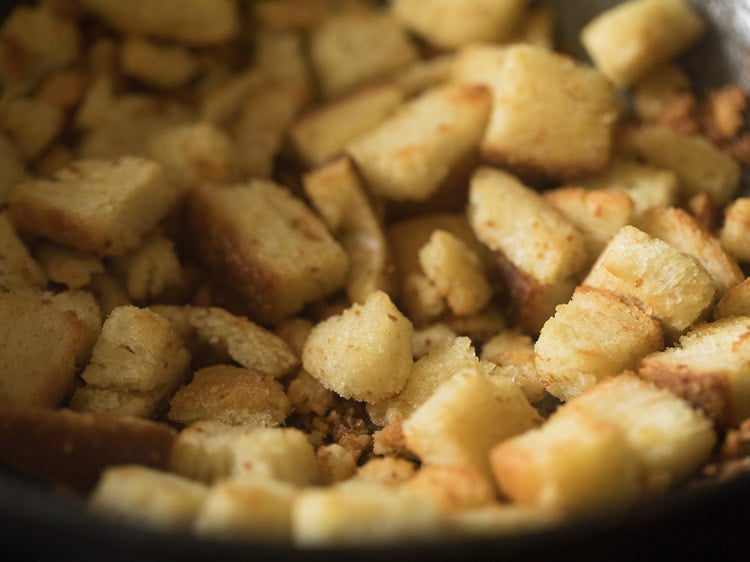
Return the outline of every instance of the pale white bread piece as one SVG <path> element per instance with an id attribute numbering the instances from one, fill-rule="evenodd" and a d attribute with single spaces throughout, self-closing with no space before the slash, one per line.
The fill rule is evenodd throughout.
<path id="1" fill-rule="evenodd" d="M 656 122 L 667 108 L 682 96 L 690 94 L 692 87 L 690 79 L 678 62 L 671 61 L 661 64 L 648 71 L 632 84 L 633 108 L 634 113 L 642 122 Z"/>
<path id="2" fill-rule="evenodd" d="M 722 206 L 728 203 L 736 193 L 740 183 L 741 166 L 732 156 L 721 150 L 702 136 L 683 134 L 663 125 L 642 126 L 634 131 L 630 140 L 638 155 L 650 164 L 671 170 L 677 174 L 680 184 L 679 198 L 686 200 L 693 196 L 707 192 L 715 205 Z"/>
<path id="3" fill-rule="evenodd" d="M 358 466 L 356 473 L 350 482 L 362 482 L 377 483 L 392 486 L 399 486 L 410 480 L 414 476 L 417 471 L 415 462 L 400 457 L 388 455 L 368 458 L 362 465 Z"/>
<path id="4" fill-rule="evenodd" d="M 290 374 L 299 363 L 297 355 L 284 340 L 272 332 L 242 316 L 235 315 L 220 307 L 212 307 L 168 305 L 151 305 L 150 310 L 168 319 L 185 343 L 193 358 L 208 363 L 228 363 L 233 361 L 244 367 L 253 369 L 278 378 Z"/>
<path id="5" fill-rule="evenodd" d="M 196 72 L 198 67 L 197 62 L 191 52 L 183 46 L 173 46 L 161 45 L 138 36 L 129 36 L 123 43 L 120 50 L 120 61 L 122 72 L 127 75 L 159 89 L 172 89 L 186 84 Z"/>
<path id="6" fill-rule="evenodd" d="M 492 250 L 502 252 L 508 260 L 542 284 L 550 284 L 563 281 L 577 274 L 588 259 L 583 235 L 537 192 L 523 184 L 518 178 L 501 170 L 488 167 L 480 167 L 474 173 L 471 180 L 467 213 L 469 221 L 477 238 Z"/>
<path id="7" fill-rule="evenodd" d="M 501 42 L 510 38 L 518 30 L 528 2 L 524 0 L 441 0 L 426 2 L 419 0 L 397 0 L 391 4 L 393 13 L 412 31 L 434 46 L 443 49 L 454 49 L 470 43 L 479 42 Z"/>
<path id="8" fill-rule="evenodd" d="M 245 100 L 264 88 L 269 84 L 269 76 L 261 69 L 252 66 L 238 73 L 231 74 L 210 87 L 208 87 L 201 100 L 200 116 L 201 120 L 221 127 L 229 127 L 240 111 Z"/>
<path id="9" fill-rule="evenodd" d="M 713 318 L 717 320 L 723 318 L 734 316 L 750 316 L 750 278 L 745 278 L 743 281 L 729 289 L 718 302 L 713 310 Z"/>
<path id="10" fill-rule="evenodd" d="M 685 0 L 629 0 L 602 12 L 587 24 L 581 31 L 580 39 L 597 68 L 616 84 L 623 86 L 631 84 L 647 72 L 679 55 L 704 34 L 706 26 L 700 14 Z"/>
<path id="11" fill-rule="evenodd" d="M 487 478 L 491 477 L 488 454 L 491 448 L 504 440 L 539 425 L 542 420 L 536 410 L 531 406 L 518 385 L 507 379 L 490 376 L 476 369 L 466 368 L 454 374 L 441 384 L 403 423 L 403 430 L 408 449 L 414 452 L 425 465 L 471 465 Z"/>
<path id="12" fill-rule="evenodd" d="M 313 328 L 304 345 L 302 359 L 303 368 L 324 385 L 343 397 L 373 403 L 381 402 L 395 395 L 404 388 L 410 375 L 413 363 L 411 349 L 413 330 L 412 324 L 395 306 L 388 295 L 380 290 L 370 294 L 364 304 L 354 304 L 342 313 L 322 321 Z"/>
<path id="13" fill-rule="evenodd" d="M 63 312 L 68 311 L 74 313 L 86 327 L 88 331 L 81 353 L 82 362 L 88 360 L 101 332 L 102 322 L 102 315 L 100 307 L 93 294 L 85 290 L 67 290 L 58 292 L 44 291 L 42 297 Z"/>
<path id="14" fill-rule="evenodd" d="M 320 165 L 340 152 L 355 139 L 370 131 L 381 122 L 402 103 L 404 97 L 399 87 L 393 84 L 385 83 L 355 90 L 349 94 L 318 106 L 299 117 L 289 129 L 289 139 L 295 151 L 307 166 L 314 167 Z"/>
<path id="15" fill-rule="evenodd" d="M 660 240 L 632 226 L 625 226 L 612 238 L 584 280 L 583 284 L 611 291 L 626 300 L 631 299 L 660 322 L 666 338 L 674 338 L 704 317 L 713 302 L 716 292 L 712 278 L 695 259 L 682 253 Z"/>
<path id="16" fill-rule="evenodd" d="M 293 30 L 287 31 L 283 30 L 261 29 L 256 31 L 253 42 L 254 49 L 253 66 L 265 74 L 270 84 L 281 86 L 283 90 L 291 92 L 301 105 L 306 105 L 311 101 L 315 93 L 311 67 L 306 48 L 306 36 Z"/>
<path id="17" fill-rule="evenodd" d="M 347 13 L 328 17 L 312 30 L 309 39 L 309 49 L 311 64 L 321 92 L 324 98 L 331 98 L 368 83 L 387 78 L 418 58 L 418 51 L 402 24 L 391 14 L 383 12 Z"/>
<path id="18" fill-rule="evenodd" d="M 563 178 L 600 171 L 607 165 L 610 157 L 614 127 L 620 113 L 620 101 L 612 84 L 599 72 L 566 56 L 538 47 L 523 44 L 515 45 L 472 44 L 462 48 L 454 65 L 454 80 L 462 83 L 483 84 L 491 89 L 493 102 L 492 113 L 481 142 L 481 152 L 485 158 L 519 173 L 532 172 L 538 175 Z"/>
<path id="19" fill-rule="evenodd" d="M 64 285 L 71 290 L 82 289 L 90 284 L 94 276 L 105 272 L 104 264 L 101 258 L 92 253 L 77 250 L 49 242 L 43 242 L 36 245 L 34 251 L 35 258 L 50 281 Z"/>
<path id="20" fill-rule="evenodd" d="M 27 288 L 44 288 L 47 284 L 47 278 L 43 269 L 30 253 L 29 249 L 19 235 L 8 215 L 7 211 L 0 211 L 0 290 L 4 291 Z"/>
<path id="21" fill-rule="evenodd" d="M 167 416 L 171 421 L 186 425 L 203 420 L 214 420 L 233 425 L 241 425 L 255 427 L 272 427 L 282 425 L 293 409 L 280 382 L 270 375 L 251 369 L 229 365 L 212 365 L 201 369 L 194 373 L 191 381 L 179 389 L 170 399 L 170 406 Z"/>
<path id="22" fill-rule="evenodd" d="M 251 541 L 267 543 L 287 544 L 291 537 L 291 507 L 296 491 L 293 485 L 262 478 L 254 479 L 242 479 L 228 478 L 211 486 L 195 517 L 192 530 L 199 536 L 213 539 Z"/>
<path id="23" fill-rule="evenodd" d="M 436 501 L 446 513 L 455 513 L 492 504 L 496 498 L 496 490 L 493 482 L 473 466 L 426 465 L 419 468 L 414 475 L 402 484 L 403 489 L 424 495 Z"/>
<path id="24" fill-rule="evenodd" d="M 530 403 L 535 404 L 545 397 L 546 392 L 540 376 L 535 365 L 534 342 L 531 337 L 517 329 L 506 328 L 500 331 L 481 346 L 480 360 L 494 364 L 498 367 L 492 371 L 493 376 L 500 376 L 508 378 L 520 386 Z"/>
<path id="25" fill-rule="evenodd" d="M 138 465 L 122 465 L 105 469 L 99 481 L 87 500 L 88 509 L 92 512 L 105 517 L 131 524 L 143 525 L 164 531 L 189 530 L 208 492 L 208 488 L 203 484 L 169 473 Z"/>
<path id="26" fill-rule="evenodd" d="M 434 283 L 425 275 L 421 273 L 411 273 L 402 280 L 399 295 L 399 302 L 408 316 L 417 327 L 422 327 L 440 318 L 447 310 L 447 305 Z"/>
<path id="27" fill-rule="evenodd" d="M 422 358 L 438 346 L 446 342 L 451 341 L 458 335 L 448 325 L 440 322 L 429 325 L 421 329 L 415 329 L 412 341 L 412 354 L 415 360 Z"/>
<path id="28" fill-rule="evenodd" d="M 347 151 L 355 161 L 372 192 L 385 198 L 397 201 L 424 201 L 434 194 L 456 169 L 477 150 L 491 110 L 491 96 L 485 86 L 449 83 L 429 89 L 406 103 L 372 130 L 356 139 L 347 146 Z"/>
<path id="29" fill-rule="evenodd" d="M 617 375 L 624 370 L 636 368 L 639 360 L 650 353 L 663 349 L 664 343 L 661 327 L 657 321 L 634 304 L 623 301 L 613 292 L 584 285 L 577 288 L 569 302 L 558 306 L 554 315 L 544 325 L 534 346 L 536 370 L 547 391 L 562 401 L 568 401 L 593 386 L 604 377 Z"/>
<path id="30" fill-rule="evenodd" d="M 451 78 L 455 55 L 454 51 L 436 54 L 428 58 L 421 58 L 411 64 L 395 76 L 394 81 L 406 98 L 410 98 L 418 95 L 429 89 L 448 82 Z"/>
<path id="31" fill-rule="evenodd" d="M 442 535 L 442 516 L 439 506 L 432 500 L 422 495 L 381 484 L 365 483 L 352 483 L 320 489 L 309 488 L 298 494 L 294 500 L 292 510 L 293 543 L 300 547 L 340 547 L 347 546 L 360 548 L 364 545 L 377 546 L 418 542 L 433 539 Z"/>
<path id="32" fill-rule="evenodd" d="M 322 165 L 302 177 L 304 190 L 311 202 L 348 254 L 350 264 L 346 282 L 346 290 L 350 301 L 363 303 L 369 294 L 378 290 L 393 294 L 396 288 L 393 260 L 382 222 L 368 196 L 367 190 L 352 160 L 345 155 Z"/>
<path id="33" fill-rule="evenodd" d="M 724 218 L 719 235 L 722 246 L 737 260 L 742 263 L 750 263 L 750 197 L 740 197 L 727 204 L 724 210 Z"/>
<path id="34" fill-rule="evenodd" d="M 320 476 L 320 482 L 324 485 L 330 485 L 350 479 L 358 470 L 355 458 L 349 450 L 336 443 L 327 445 L 322 445 L 317 448 L 316 453 L 318 459 Z"/>
<path id="35" fill-rule="evenodd" d="M 677 207 L 654 207 L 644 213 L 642 224 L 642 229 L 649 234 L 666 242 L 679 251 L 696 259 L 710 275 L 716 288 L 716 297 L 720 298 L 727 290 L 741 282 L 745 277 L 737 262 L 722 246 L 718 238 L 686 211 Z"/>
<path id="36" fill-rule="evenodd" d="M 120 32 L 152 36 L 198 46 L 219 43 L 233 38 L 239 32 L 240 20 L 237 1 L 233 0 L 190 0 L 179 2 L 172 0 L 137 0 L 129 2 L 127 6 L 116 0 L 84 0 L 81 4 L 85 10 L 93 13 Z"/>
<path id="37" fill-rule="evenodd" d="M 311 29 L 320 24 L 328 17 L 340 13 L 366 13 L 372 11 L 375 7 L 372 2 L 359 0 L 257 0 L 250 8 L 253 19 L 263 28 L 278 31 L 303 31 Z"/>
<path id="38" fill-rule="evenodd" d="M 153 229 L 176 202 L 178 194 L 166 181 L 162 167 L 154 162 L 140 157 L 123 157 L 115 159 L 78 160 L 57 173 L 52 180 L 31 180 L 21 183 L 9 198 L 10 216 L 20 231 L 43 237 L 65 246 L 102 255 L 119 255 L 138 245 L 145 234 Z"/>
<path id="39" fill-rule="evenodd" d="M 750 331 L 750 316 L 741 315 L 728 317 L 700 325 L 682 336 L 675 346 L 645 357 L 638 368 L 640 376 L 674 392 L 704 411 L 719 427 L 725 429 L 733 426 L 750 416 L 750 346 L 747 342 Z"/>
<path id="40" fill-rule="evenodd" d="M 230 186 L 201 186 L 191 190 L 187 199 L 186 219 L 190 234 L 190 241 L 204 265 L 219 283 L 253 319 L 264 324 L 273 324 L 300 311 L 305 304 L 328 295 L 343 286 L 348 268 L 348 256 L 327 230 L 324 224 L 303 202 L 281 187 L 269 181 L 255 180 L 246 184 Z"/>

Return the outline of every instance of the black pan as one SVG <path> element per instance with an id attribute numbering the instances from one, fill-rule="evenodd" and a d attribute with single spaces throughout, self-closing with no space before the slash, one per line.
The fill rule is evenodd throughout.
<path id="1" fill-rule="evenodd" d="M 88 515 L 81 504 L 21 476 L 0 470 L 0 555 L 5 560 L 147 561 L 171 560 L 223 562 L 261 560 L 369 561 L 412 560 L 428 561 L 449 560 L 543 561 L 592 559 L 605 562 L 669 557 L 673 559 L 713 560 L 749 560 L 750 554 L 750 472 L 724 483 L 677 491 L 666 498 L 640 503 L 626 510 L 564 525 L 550 530 L 505 537 L 456 541 L 431 545 L 352 549 L 301 550 L 248 543 L 214 542 L 183 535 L 171 535 L 112 523 Z M 682 59 L 700 92 L 705 92 L 729 81 L 750 89 L 750 69 L 748 57 L 750 44 L 750 0 L 694 0 L 695 4 L 710 23 L 708 36 Z M 577 38 L 581 25 L 603 9 L 619 2 L 604 0 L 546 0 L 555 8 L 560 29 L 559 43 L 569 52 L 585 57 Z M 0 5 L 0 15 L 7 11 L 12 2 L 2 1 Z"/>

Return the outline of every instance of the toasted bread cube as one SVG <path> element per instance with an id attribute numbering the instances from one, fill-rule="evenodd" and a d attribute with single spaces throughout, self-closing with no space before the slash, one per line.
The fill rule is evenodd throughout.
<path id="1" fill-rule="evenodd" d="M 481 369 L 489 374 L 491 367 L 487 365 L 481 365 L 476 355 L 474 348 L 470 339 L 466 337 L 454 337 L 436 345 L 430 352 L 415 362 L 411 370 L 408 381 L 404 389 L 397 395 L 380 403 L 367 405 L 367 412 L 374 423 L 381 426 L 385 426 L 407 418 L 433 394 L 443 381 L 448 380 L 451 376 L 465 368 L 476 369 Z"/>
<path id="2" fill-rule="evenodd" d="M 654 207 L 645 213 L 643 219 L 643 230 L 649 234 L 666 242 L 679 251 L 696 259 L 704 268 L 712 278 L 719 298 L 730 288 L 742 281 L 745 276 L 734 258 L 722 248 L 720 241 L 694 218 L 682 209 L 674 207 Z"/>
<path id="3" fill-rule="evenodd" d="M 33 160 L 43 152 L 64 129 L 65 112 L 60 108 L 43 100 L 31 98 L 17 98 L 9 101 L 3 109 L 2 120 L 2 125 L 6 133 L 16 146 L 21 157 L 27 162 Z"/>
<path id="4" fill-rule="evenodd" d="M 246 368 L 253 369 L 278 378 L 288 374 L 299 364 L 299 360 L 293 351 L 280 337 L 243 317 L 234 315 L 219 307 L 180 306 L 172 305 L 153 305 L 151 310 L 169 319 L 177 333 L 182 337 L 192 356 L 206 363 L 228 363 L 233 361 Z"/>
<path id="5" fill-rule="evenodd" d="M 177 193 L 165 180 L 163 169 L 157 163 L 138 157 L 123 157 L 113 160 L 79 160 L 57 173 L 52 180 L 30 180 L 19 185 L 8 200 L 11 217 L 19 230 L 43 237 L 66 246 L 103 255 L 119 255 L 138 245 L 145 234 L 154 228 L 176 202 Z"/>
<path id="6" fill-rule="evenodd" d="M 521 22 L 519 29 L 514 38 L 515 41 L 530 44 L 530 45 L 551 50 L 555 49 L 555 32 L 556 28 L 555 13 L 551 6 L 536 6 L 532 5 L 526 10 Z"/>
<path id="7" fill-rule="evenodd" d="M 429 2 L 417 0 L 396 0 L 392 7 L 394 14 L 412 31 L 436 47 L 447 49 L 454 49 L 473 42 L 500 42 L 509 38 L 518 27 L 526 5 L 527 0 L 440 0 Z"/>
<path id="8" fill-rule="evenodd" d="M 480 359 L 498 366 L 493 372 L 493 376 L 500 376 L 508 378 L 520 386 L 530 403 L 535 404 L 545 397 L 545 390 L 535 365 L 534 343 L 531 337 L 514 329 L 504 329 L 482 345 Z"/>
<path id="9" fill-rule="evenodd" d="M 429 241 L 419 252 L 420 263 L 426 275 L 434 284 L 439 294 L 443 297 L 455 315 L 471 315 L 480 312 L 489 302 L 494 293 L 483 271 L 483 266 L 478 256 L 457 237 L 445 230 L 436 230 L 431 236 Z"/>
<path id="10" fill-rule="evenodd" d="M 381 484 L 367 483 L 352 483 L 321 489 L 310 489 L 300 492 L 293 501 L 292 517 L 293 543 L 300 547 L 338 547 L 347 546 L 360 548 L 365 545 L 401 544 L 405 542 L 418 542 L 439 536 L 442 532 L 440 507 L 431 499 L 416 493 Z"/>
<path id="11" fill-rule="evenodd" d="M 265 72 L 254 66 L 242 72 L 232 75 L 209 88 L 202 98 L 200 113 L 203 121 L 220 126 L 225 126 L 232 123 L 232 119 L 236 117 L 246 99 L 268 85 L 269 79 Z"/>
<path id="12" fill-rule="evenodd" d="M 584 280 L 583 284 L 611 291 L 626 300 L 631 299 L 661 323 L 666 339 L 675 338 L 702 318 L 713 303 L 716 292 L 712 278 L 696 260 L 671 247 L 666 243 L 632 226 L 625 226 L 613 237 Z"/>
<path id="13" fill-rule="evenodd" d="M 716 320 L 733 316 L 750 316 L 750 276 L 726 291 L 714 308 L 713 312 L 713 316 Z"/>
<path id="14" fill-rule="evenodd" d="M 191 191 L 188 198 L 186 214 L 192 242 L 201 260 L 220 285 L 226 288 L 229 294 L 237 299 L 252 317 L 262 323 L 273 324 L 298 312 L 305 304 L 328 295 L 343 285 L 348 267 L 347 254 L 328 232 L 324 225 L 303 202 L 272 182 L 256 180 L 248 184 L 221 187 L 199 186 Z"/>
<path id="15" fill-rule="evenodd" d="M 304 368 L 323 385 L 343 397 L 371 403 L 381 402 L 395 395 L 405 387 L 412 368 L 411 346 L 413 331 L 412 324 L 395 306 L 387 294 L 381 291 L 376 291 L 368 296 L 364 304 L 355 304 L 339 315 L 328 318 L 313 328 L 304 345 L 302 360 Z"/>
<path id="16" fill-rule="evenodd" d="M 501 503 L 461 510 L 448 516 L 448 526 L 459 537 L 495 538 L 503 536 L 510 536 L 547 529 L 560 521 L 559 514 L 535 507 L 523 506 Z"/>
<path id="17" fill-rule="evenodd" d="M 316 454 L 318 459 L 320 471 L 320 480 L 322 484 L 329 485 L 345 481 L 354 475 L 357 471 L 356 460 L 350 451 L 337 443 L 318 447 Z"/>
<path id="18" fill-rule="evenodd" d="M 448 177 L 451 172 L 477 149 L 491 110 L 491 99 L 488 91 L 482 86 L 451 84 L 431 89 L 409 102 L 373 130 L 352 142 L 347 148 L 373 192 L 388 199 L 422 201 L 430 197 Z"/>
<path id="19" fill-rule="evenodd" d="M 724 220 L 719 234 L 721 243 L 726 250 L 737 260 L 743 263 L 750 263 L 750 198 L 746 197 L 739 197 L 726 206 L 724 212 Z"/>
<path id="20" fill-rule="evenodd" d="M 236 0 L 189 0 L 185 1 L 165 0 L 137 0 L 129 2 L 127 6 L 116 0 L 83 0 L 82 7 L 88 11 L 92 12 L 117 30 L 122 32 L 163 38 L 198 46 L 219 43 L 233 38 L 239 31 L 239 14 Z"/>
<path id="21" fill-rule="evenodd" d="M 265 74 L 270 84 L 281 86 L 285 90 L 293 92 L 300 105 L 310 101 L 313 95 L 314 91 L 309 60 L 306 55 L 306 47 L 303 36 L 298 33 L 263 30 L 255 35 L 254 42 L 254 66 Z"/>
<path id="22" fill-rule="evenodd" d="M 310 55 L 313 69 L 325 98 L 330 98 L 372 81 L 385 78 L 406 66 L 418 58 L 418 54 L 405 29 L 392 14 L 382 13 L 342 14 L 327 18 L 312 30 L 310 38 Z"/>
<path id="23" fill-rule="evenodd" d="M 385 456 L 381 457 L 373 457 L 367 460 L 363 465 L 359 466 L 352 482 L 358 482 L 378 483 L 390 486 L 398 486 L 406 482 L 413 477 L 417 469 L 414 462 L 409 460 L 393 456 Z"/>
<path id="24" fill-rule="evenodd" d="M 391 294 L 395 292 L 394 266 L 392 262 L 391 253 L 381 222 L 368 198 L 367 191 L 350 158 L 343 156 L 303 176 L 304 191 L 330 229 L 348 253 L 350 265 L 346 283 L 347 295 L 352 302 L 363 303 L 369 294 L 378 290 Z"/>
<path id="25" fill-rule="evenodd" d="M 419 59 L 400 72 L 394 79 L 402 93 L 407 98 L 413 97 L 422 93 L 429 89 L 440 85 L 449 82 L 451 78 L 453 65 L 455 61 L 455 53 L 449 52 L 427 58 Z"/>
<path id="26" fill-rule="evenodd" d="M 3 465 L 54 483 L 69 486 L 81 491 L 89 491 L 96 483 L 103 469 L 109 466 L 133 463 L 158 468 L 165 467 L 170 449 L 175 439 L 176 431 L 168 425 L 135 418 L 124 418 L 101 414 L 74 412 L 68 409 L 59 409 L 16 407 L 0 407 L 0 455 Z"/>
<path id="27" fill-rule="evenodd" d="M 446 303 L 435 285 L 427 276 L 414 272 L 403 279 L 400 294 L 400 303 L 415 326 L 420 327 L 424 326 L 441 316 L 446 310 Z"/>
<path id="28" fill-rule="evenodd" d="M 184 386 L 171 398 L 168 416 L 170 420 L 186 425 L 202 420 L 213 420 L 233 425 L 244 425 L 254 427 L 272 427 L 282 424 L 291 412 L 291 406 L 282 386 L 274 377 L 254 370 L 228 365 L 215 365 L 197 370 L 190 383 Z"/>
<path id="29" fill-rule="evenodd" d="M 471 45 L 462 49 L 454 66 L 454 78 L 461 82 L 484 84 L 491 89 L 493 102 L 492 114 L 481 143 L 482 154 L 491 161 L 508 166 L 518 172 L 529 171 L 552 177 L 567 177 L 601 171 L 609 162 L 614 125 L 621 109 L 615 90 L 602 74 L 567 57 L 543 48 L 520 44 L 506 47 L 493 45 Z"/>
<path id="30" fill-rule="evenodd" d="M 704 411 L 722 430 L 731 427 L 750 416 L 750 370 L 748 366 L 750 347 L 746 342 L 750 333 L 750 316 L 732 316 L 698 326 L 680 338 L 678 344 L 661 352 L 652 354 L 643 359 L 638 370 L 640 376 L 676 393 Z"/>
<path id="31" fill-rule="evenodd" d="M 709 419 L 673 393 L 638 378 L 632 373 L 625 373 L 603 381 L 558 409 L 554 416 L 580 414 L 591 419 L 594 423 L 618 425 L 624 432 L 630 447 L 636 451 L 645 470 L 642 482 L 646 491 L 663 491 L 691 474 L 708 459 L 717 440 L 715 432 Z"/>
<path id="32" fill-rule="evenodd" d="M 5 204 L 9 193 L 13 189 L 26 178 L 26 170 L 18 150 L 4 132 L 0 132 L 0 203 Z"/>
<path id="33" fill-rule="evenodd" d="M 550 284 L 565 280 L 577 274 L 587 259 L 584 236 L 572 225 L 539 194 L 508 173 L 487 167 L 481 167 L 472 176 L 469 195 L 468 218 L 477 237 L 492 250 L 501 252 L 516 266 L 543 284 Z"/>
<path id="34" fill-rule="evenodd" d="M 71 290 L 80 289 L 90 284 L 94 276 L 105 272 L 103 261 L 93 253 L 80 251 L 52 243 L 42 243 L 35 248 L 36 259 L 50 281 L 64 285 Z"/>
<path id="35" fill-rule="evenodd" d="M 589 260 L 593 262 L 605 247 L 611 237 L 622 227 L 631 223 L 635 206 L 630 196 L 622 192 L 606 190 L 589 190 L 579 187 L 562 187 L 543 193 L 545 200 L 561 213 L 563 217 L 579 230 L 583 235 Z"/>
<path id="36" fill-rule="evenodd" d="M 490 479 L 489 450 L 502 441 L 536 426 L 541 422 L 541 417 L 529 403 L 518 385 L 504 378 L 490 376 L 476 369 L 466 368 L 454 374 L 440 385 L 403 423 L 403 430 L 409 450 L 413 451 L 425 465 L 470 465 Z"/>
<path id="37" fill-rule="evenodd" d="M 133 35 L 125 40 L 121 49 L 120 58 L 123 73 L 127 75 L 138 79 L 152 86 L 163 89 L 175 88 L 184 84 L 193 76 L 197 69 L 196 62 L 188 49 L 180 46 L 162 46 L 158 44 Z"/>
<path id="38" fill-rule="evenodd" d="M 137 465 L 123 465 L 105 469 L 98 483 L 88 499 L 88 507 L 93 512 L 112 519 L 133 524 L 143 525 L 165 531 L 189 530 L 201 505 L 207 496 L 208 489 L 205 485 L 165 472 Z"/>
<path id="39" fill-rule="evenodd" d="M 183 188 L 204 183 L 211 184 L 228 183 L 237 179 L 239 174 L 237 159 L 232 142 L 228 135 L 212 124 L 207 122 L 192 123 L 168 129 L 154 136 L 151 142 L 150 156 L 163 166 L 170 181 L 178 187 Z"/>
<path id="40" fill-rule="evenodd" d="M 85 337 L 85 343 L 82 347 L 80 356 L 85 362 L 89 359 L 94 346 L 100 334 L 102 325 L 102 315 L 101 310 L 93 294 L 87 291 L 81 290 L 70 290 L 53 293 L 51 292 L 44 292 L 43 297 L 51 302 L 55 307 L 64 312 L 68 311 L 76 315 L 81 322 L 86 326 L 88 333 Z"/>
<path id="41" fill-rule="evenodd" d="M 494 485 L 478 470 L 471 466 L 428 465 L 420 467 L 415 475 L 403 484 L 403 489 L 420 493 L 435 500 L 445 512 L 453 513 L 490 504 L 495 500 L 496 492 Z"/>
<path id="42" fill-rule="evenodd" d="M 31 255 L 27 247 L 18 235 L 15 228 L 7 214 L 4 210 L 0 215 L 0 291 L 34 287 L 41 288 L 45 287 L 47 283 L 45 272 Z"/>
<path id="43" fill-rule="evenodd" d="M 60 308 L 41 292 L 30 289 L 0 293 L 0 322 L 2 354 L 4 359 L 0 365 L 0 402 L 20 406 L 58 407 L 70 394 L 74 388 L 77 366 L 85 360 L 88 352 L 89 328 L 74 312 Z"/>
<path id="44" fill-rule="evenodd" d="M 414 331 L 412 342 L 412 354 L 416 361 L 420 359 L 442 344 L 453 340 L 458 335 L 449 326 L 442 322 L 438 322 Z"/>
<path id="45" fill-rule="evenodd" d="M 596 65 L 606 76 L 618 85 L 628 85 L 653 68 L 675 57 L 701 37 L 706 29 L 701 17 L 688 1 L 682 0 L 630 0 L 603 12 L 587 24 L 581 32 L 581 41 Z"/>
<path id="46" fill-rule="evenodd" d="M 681 96 L 690 93 L 692 88 L 689 77 L 677 63 L 669 62 L 656 67 L 640 77 L 633 85 L 633 107 L 635 114 L 642 122 L 654 122 L 658 120 L 666 108 Z"/>
<path id="47" fill-rule="evenodd" d="M 716 206 L 723 206 L 732 198 L 738 189 L 741 170 L 738 162 L 702 137 L 682 134 L 664 126 L 657 126 L 640 127 L 635 131 L 632 142 L 639 155 L 651 164 L 672 170 L 677 174 L 680 184 L 680 194 L 684 200 L 703 193 L 709 194 Z"/>
<path id="48" fill-rule="evenodd" d="M 660 324 L 637 306 L 623 301 L 615 293 L 583 285 L 577 288 L 568 303 L 558 306 L 554 316 L 545 323 L 534 346 L 536 369 L 549 393 L 564 401 L 569 400 L 595 385 L 602 378 L 619 374 L 624 370 L 635 368 L 639 360 L 648 354 L 662 349 L 664 345 Z"/>
<path id="49" fill-rule="evenodd" d="M 291 485 L 270 480 L 227 479 L 211 487 L 197 512 L 193 526 L 194 532 L 199 536 L 215 539 L 252 540 L 268 543 L 289 543 L 291 536 L 291 512 L 295 489 Z"/>
<path id="50" fill-rule="evenodd" d="M 570 415 L 557 417 L 553 414 L 552 418 L 539 429 L 535 429 L 497 445 L 491 452 L 490 461 L 498 486 L 516 505 L 539 507 L 547 511 L 569 514 L 591 513 L 630 504 L 643 494 L 641 479 L 643 470 L 638 454 L 632 449 L 622 428 L 611 422 L 605 422 L 582 415 Z"/>
<path id="51" fill-rule="evenodd" d="M 107 112 L 115 105 L 115 89 L 114 78 L 106 72 L 93 76 L 75 113 L 72 124 L 75 130 L 80 131 L 88 131 L 96 127 L 102 119 L 106 119 Z"/>
<path id="52" fill-rule="evenodd" d="M 357 90 L 348 95 L 326 104 L 317 107 L 304 115 L 290 128 L 289 135 L 292 145 L 305 164 L 311 167 L 320 165 L 341 151 L 356 138 L 370 131 L 398 107 L 403 100 L 403 95 L 397 86 L 390 84 L 383 84 Z"/>

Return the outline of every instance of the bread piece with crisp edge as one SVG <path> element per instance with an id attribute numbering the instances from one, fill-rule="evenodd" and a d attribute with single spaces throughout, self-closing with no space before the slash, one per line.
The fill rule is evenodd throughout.
<path id="1" fill-rule="evenodd" d="M 48 282 L 44 271 L 30 253 L 28 248 L 19 236 L 6 211 L 2 211 L 0 215 L 0 291 L 35 287 L 44 288 Z"/>

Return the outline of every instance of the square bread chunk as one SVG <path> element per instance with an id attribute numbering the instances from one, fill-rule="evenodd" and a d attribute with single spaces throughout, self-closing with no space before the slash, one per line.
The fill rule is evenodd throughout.
<path id="1" fill-rule="evenodd" d="M 620 111 L 620 104 L 614 87 L 602 74 L 567 57 L 542 48 L 528 45 L 503 46 L 478 44 L 466 47 L 460 51 L 454 67 L 454 79 L 464 83 L 484 84 L 492 90 L 493 111 L 481 144 L 481 150 L 485 158 L 519 172 L 528 171 L 550 177 L 565 177 L 601 171 L 609 161 L 614 126 Z"/>
<path id="2" fill-rule="evenodd" d="M 43 237 L 66 246 L 103 255 L 119 255 L 137 246 L 145 234 L 153 229 L 177 201 L 178 193 L 166 180 L 162 167 L 155 162 L 139 157 L 125 157 L 111 159 L 92 159 L 76 161 L 59 171 L 52 180 L 34 179 L 23 182 L 13 191 L 8 201 L 11 218 L 20 231 Z"/>
<path id="3" fill-rule="evenodd" d="M 631 0 L 622 3 L 602 13 L 586 25 L 581 33 L 581 40 L 596 66 L 617 85 L 629 85 L 655 67 L 675 57 L 703 35 L 705 28 L 704 20 L 686 0 Z"/>
<path id="4" fill-rule="evenodd" d="M 222 287 L 236 300 L 237 307 L 243 309 L 255 320 L 264 324 L 273 324 L 298 312 L 305 304 L 325 296 L 342 287 L 349 267 L 347 254 L 333 238 L 319 218 L 300 200 L 283 188 L 269 181 L 255 180 L 247 184 L 228 186 L 198 186 L 188 195 L 186 215 L 191 243 L 199 258 Z"/>

